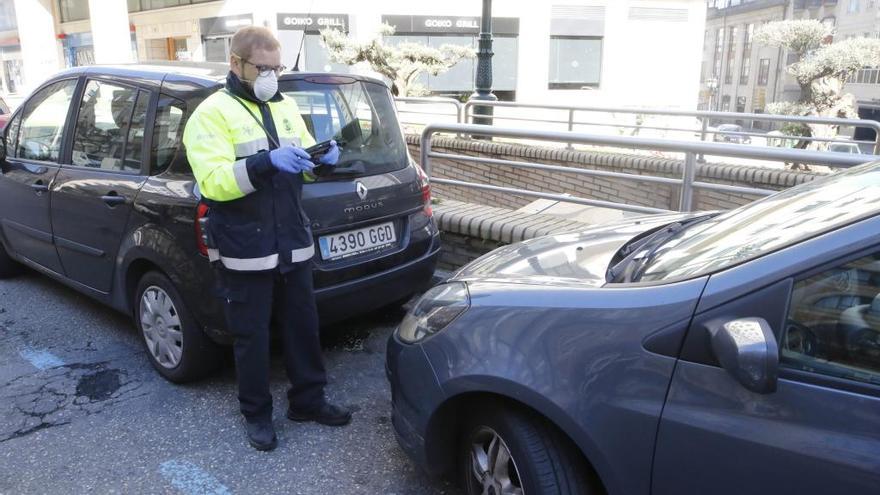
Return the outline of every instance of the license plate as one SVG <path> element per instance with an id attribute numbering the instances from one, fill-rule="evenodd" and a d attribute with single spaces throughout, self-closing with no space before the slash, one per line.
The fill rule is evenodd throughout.
<path id="1" fill-rule="evenodd" d="M 323 260 L 336 260 L 367 253 L 381 250 L 396 244 L 397 239 L 392 222 L 387 222 L 382 224 L 320 237 L 319 246 Z"/>

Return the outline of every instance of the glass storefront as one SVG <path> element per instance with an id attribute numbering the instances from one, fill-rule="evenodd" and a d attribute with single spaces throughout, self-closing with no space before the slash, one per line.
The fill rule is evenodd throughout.
<path id="1" fill-rule="evenodd" d="M 389 44 L 398 44 L 408 42 L 417 43 L 438 48 L 445 44 L 467 46 L 477 50 L 480 25 L 480 17 L 438 16 L 394 15 L 382 15 L 382 22 L 395 27 L 395 34 L 385 38 Z M 493 88 L 500 98 L 507 99 L 513 98 L 517 83 L 517 73 L 519 18 L 493 18 L 493 60 L 506 60 L 504 64 L 493 63 Z M 477 59 L 464 59 L 445 72 L 435 76 L 423 74 L 418 81 L 433 93 L 465 93 L 473 90 Z"/>
<path id="2" fill-rule="evenodd" d="M 320 14 L 278 13 L 277 18 L 278 36 L 282 46 L 282 63 L 292 69 L 297 64 L 297 57 L 299 53 L 299 68 L 304 71 L 317 72 L 337 72 L 346 73 L 350 71 L 348 66 L 331 62 L 329 54 L 320 39 L 320 31 L 326 29 L 338 29 L 348 33 L 349 19 L 348 14 Z"/>
<path id="3" fill-rule="evenodd" d="M 243 27 L 253 25 L 253 16 L 250 14 L 227 16 L 200 19 L 200 29 L 204 51 L 205 60 L 211 62 L 228 62 L 230 54 L 230 41 L 233 34 L 239 29 Z"/>

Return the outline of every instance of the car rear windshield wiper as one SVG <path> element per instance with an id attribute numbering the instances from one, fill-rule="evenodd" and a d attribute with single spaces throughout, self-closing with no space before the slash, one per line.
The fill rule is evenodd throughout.
<path id="1" fill-rule="evenodd" d="M 358 176 L 363 176 L 367 174 L 364 162 L 360 160 L 357 160 L 344 165 L 331 166 L 323 165 L 314 169 L 314 173 L 320 179 L 328 179 Z"/>

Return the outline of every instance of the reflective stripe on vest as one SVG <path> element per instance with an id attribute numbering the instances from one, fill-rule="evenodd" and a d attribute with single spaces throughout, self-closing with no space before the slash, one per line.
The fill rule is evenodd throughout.
<path id="1" fill-rule="evenodd" d="M 251 182 L 247 169 L 246 163 L 246 159 L 240 159 L 233 163 L 233 172 L 237 184 L 242 193 L 246 195 L 255 192 L 256 189 Z"/>
<path id="2" fill-rule="evenodd" d="M 263 137 L 245 142 L 243 142 L 234 144 L 235 154 L 236 157 L 248 157 L 259 152 L 260 150 L 269 150 L 269 144 L 266 137 Z"/>

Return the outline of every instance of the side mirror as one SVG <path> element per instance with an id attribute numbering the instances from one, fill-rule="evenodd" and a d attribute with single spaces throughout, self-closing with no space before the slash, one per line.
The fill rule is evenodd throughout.
<path id="1" fill-rule="evenodd" d="M 775 337 L 768 323 L 763 318 L 744 318 L 725 322 L 719 325 L 712 325 L 709 329 L 712 350 L 723 368 L 727 371 L 748 390 L 762 394 L 776 392 L 778 375 L 779 351 Z"/>

